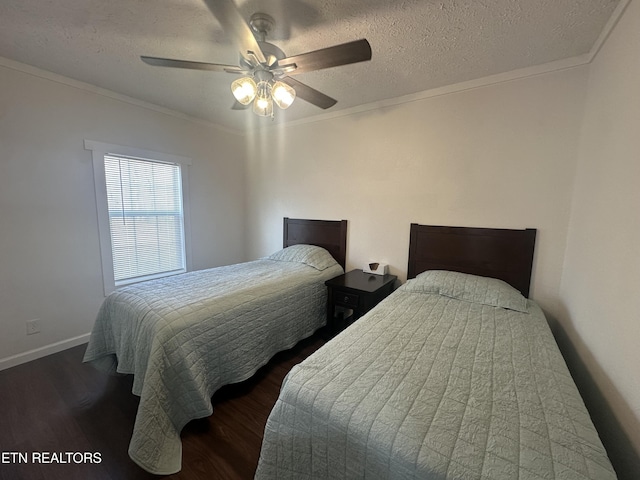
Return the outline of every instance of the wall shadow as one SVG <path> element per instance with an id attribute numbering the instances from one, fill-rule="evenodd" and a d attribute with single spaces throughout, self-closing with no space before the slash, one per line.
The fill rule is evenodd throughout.
<path id="1" fill-rule="evenodd" d="M 629 431 L 640 431 L 640 423 L 627 403 L 594 358 L 572 325 L 564 325 L 554 317 L 545 312 L 553 334 L 602 441 L 612 464 L 620 480 L 637 480 L 640 470 L 640 454 L 635 450 L 631 441 L 622 426 L 618 418 L 632 419 L 633 425 L 626 426 Z M 606 398 L 602 390 L 596 383 L 594 377 L 604 379 L 603 386 L 607 393 Z M 569 320 L 570 316 L 563 305 L 559 305 L 562 317 Z M 615 414 L 607 397 L 613 400 L 618 411 L 618 417 Z"/>

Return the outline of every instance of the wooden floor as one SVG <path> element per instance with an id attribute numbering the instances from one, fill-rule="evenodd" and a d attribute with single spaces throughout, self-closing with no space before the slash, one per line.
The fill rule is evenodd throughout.
<path id="1" fill-rule="evenodd" d="M 111 377 L 81 362 L 85 349 L 84 345 L 0 372 L 0 463 L 0 480 L 71 479 L 137 479 L 162 478 L 147 473 L 130 460 L 127 453 L 139 398 L 131 394 L 132 377 Z M 182 432 L 183 454 L 181 473 L 163 478 L 176 479 L 252 479 L 256 468 L 266 419 L 277 398 L 282 381 L 289 370 L 325 343 L 319 333 L 288 351 L 279 353 L 253 377 L 246 382 L 224 387 L 213 396 L 214 414 L 208 418 L 190 422 Z M 31 462 L 33 452 L 98 452 L 102 460 L 97 464 L 35 464 Z M 27 453 L 28 463 L 13 462 L 5 463 L 7 452 Z"/>

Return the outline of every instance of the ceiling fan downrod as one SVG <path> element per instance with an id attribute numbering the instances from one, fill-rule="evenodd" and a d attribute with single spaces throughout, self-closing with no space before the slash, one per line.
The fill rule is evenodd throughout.
<path id="1" fill-rule="evenodd" d="M 249 24 L 252 30 L 259 36 L 258 41 L 265 42 L 266 37 L 272 29 L 275 24 L 275 20 L 269 15 L 264 13 L 258 12 L 250 16 Z"/>

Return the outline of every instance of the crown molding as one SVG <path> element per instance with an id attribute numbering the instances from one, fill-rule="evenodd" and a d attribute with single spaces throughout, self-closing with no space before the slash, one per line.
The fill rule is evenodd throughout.
<path id="1" fill-rule="evenodd" d="M 606 24 L 601 33 L 589 52 L 589 63 L 591 63 L 597 55 L 619 21 L 631 0 L 620 0 L 614 11 Z"/>
<path id="2" fill-rule="evenodd" d="M 329 112 L 302 119 L 274 125 L 263 126 L 259 130 L 267 130 L 331 120 L 338 118 L 386 108 L 408 103 L 418 102 L 426 99 L 458 93 L 528 78 L 580 67 L 589 63 L 590 59 L 590 53 L 530 67 L 514 70 L 480 78 L 435 88 L 411 94 L 369 103 L 334 112 Z"/>
<path id="3" fill-rule="evenodd" d="M 80 81 L 42 69 L 18 62 L 4 57 L 0 57 L 0 66 L 23 73 L 101 96 L 156 112 L 183 120 L 218 129 L 223 133 L 239 134 L 239 131 L 208 121 L 148 102 L 147 102 L 88 83 Z"/>

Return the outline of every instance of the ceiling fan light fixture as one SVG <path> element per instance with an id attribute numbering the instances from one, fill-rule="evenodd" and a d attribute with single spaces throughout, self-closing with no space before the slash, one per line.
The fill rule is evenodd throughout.
<path id="1" fill-rule="evenodd" d="M 255 81 L 250 77 L 243 77 L 232 82 L 231 87 L 232 92 L 237 101 L 243 105 L 247 105 L 253 101 L 256 96 L 258 89 Z"/>
<path id="2" fill-rule="evenodd" d="M 272 86 L 270 82 L 266 81 L 260 81 L 257 85 L 257 91 L 254 103 L 253 104 L 253 112 L 260 116 L 273 116 Z"/>
<path id="3" fill-rule="evenodd" d="M 271 99 L 260 99 L 259 101 L 257 98 L 253 105 L 253 111 L 256 115 L 265 117 L 269 117 L 273 116 L 273 103 Z"/>
<path id="4" fill-rule="evenodd" d="M 273 86 L 272 91 L 272 97 L 278 107 L 282 109 L 287 109 L 293 102 L 295 100 L 296 94 L 295 90 L 290 86 L 278 80 Z"/>

